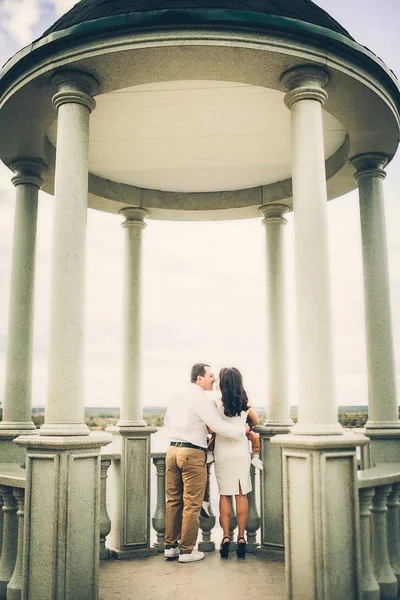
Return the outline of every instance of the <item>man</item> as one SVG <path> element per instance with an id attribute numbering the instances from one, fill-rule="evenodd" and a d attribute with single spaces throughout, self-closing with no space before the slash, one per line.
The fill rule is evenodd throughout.
<path id="1" fill-rule="evenodd" d="M 179 561 L 184 563 L 202 560 L 205 557 L 203 553 L 194 548 L 197 538 L 199 526 L 199 517 L 207 481 L 206 457 L 207 443 L 207 427 L 221 435 L 233 438 L 241 438 L 244 434 L 243 428 L 229 423 L 223 420 L 211 400 L 204 392 L 211 391 L 216 380 L 209 365 L 202 363 L 197 363 L 192 367 L 191 382 L 185 390 L 173 396 L 166 412 L 164 422 L 169 431 L 170 443 L 166 459 L 166 492 L 167 496 L 166 515 L 165 547 L 164 555 L 167 559 L 179 557 Z"/>

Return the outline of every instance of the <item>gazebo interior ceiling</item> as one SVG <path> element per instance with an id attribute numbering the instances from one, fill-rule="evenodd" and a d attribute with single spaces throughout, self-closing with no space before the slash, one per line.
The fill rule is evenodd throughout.
<path id="1" fill-rule="evenodd" d="M 284 105 L 282 92 L 256 86 L 220 81 L 171 81 L 134 86 L 98 96 L 96 109 L 91 116 L 89 155 L 89 172 L 108 180 L 149 189 L 180 192 L 213 192 L 246 189 L 287 179 L 291 177 L 291 150 L 290 113 Z M 342 124 L 330 114 L 323 111 L 325 159 L 333 155 L 344 142 L 346 132 Z M 47 132 L 50 142 L 56 146 L 56 121 Z"/>

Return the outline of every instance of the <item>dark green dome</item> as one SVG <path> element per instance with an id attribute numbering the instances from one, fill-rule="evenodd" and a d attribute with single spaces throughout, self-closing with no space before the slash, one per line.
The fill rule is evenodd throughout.
<path id="1" fill-rule="evenodd" d="M 310 0 L 82 0 L 53 24 L 43 35 L 47 35 L 57 31 L 76 26 L 86 22 L 106 18 L 132 14 L 134 13 L 169 12 L 167 19 L 168 25 L 174 24 L 174 15 L 170 12 L 175 10 L 181 13 L 175 15 L 177 24 L 182 24 L 182 11 L 192 11 L 191 21 L 193 25 L 193 11 L 199 10 L 216 11 L 237 11 L 277 17 L 282 17 L 304 22 L 328 29 L 352 39 L 349 33 L 334 19 L 325 11 Z M 229 22 L 229 14 L 226 21 Z"/>

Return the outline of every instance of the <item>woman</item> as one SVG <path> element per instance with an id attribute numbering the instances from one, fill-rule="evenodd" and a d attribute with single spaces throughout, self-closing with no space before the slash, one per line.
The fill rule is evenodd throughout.
<path id="1" fill-rule="evenodd" d="M 220 550 L 221 558 L 228 558 L 230 542 L 229 533 L 231 506 L 231 496 L 235 494 L 236 511 L 238 528 L 237 549 L 237 557 L 244 559 L 246 552 L 246 542 L 244 534 L 248 513 L 248 503 L 246 494 L 251 491 L 250 464 L 251 457 L 248 438 L 244 436 L 240 441 L 216 435 L 214 454 L 215 464 L 215 471 L 220 497 L 219 507 L 220 513 L 220 523 L 223 530 L 223 537 Z M 219 374 L 219 386 L 221 393 L 221 398 L 215 402 L 223 419 L 233 422 L 241 422 L 245 431 L 248 415 L 254 424 L 258 424 L 258 418 L 254 410 L 249 404 L 247 396 L 243 386 L 242 376 L 237 368 L 222 368 Z"/>

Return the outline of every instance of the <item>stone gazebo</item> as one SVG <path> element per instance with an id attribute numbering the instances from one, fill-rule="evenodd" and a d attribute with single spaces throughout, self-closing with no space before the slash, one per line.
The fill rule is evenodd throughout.
<path id="1" fill-rule="evenodd" d="M 123 395 L 117 433 L 121 451 L 121 533 L 112 544 L 116 556 L 127 557 L 152 551 L 149 546 L 149 443 L 152 430 L 143 420 L 140 391 L 140 290 L 141 236 L 147 219 L 211 220 L 262 217 L 266 232 L 269 397 L 268 418 L 262 430 L 264 466 L 262 548 L 283 546 L 281 497 L 270 490 L 279 489 L 283 471 L 287 581 L 289 598 L 360 598 L 360 550 L 355 450 L 370 440 L 371 462 L 400 462 L 399 435 L 390 312 L 383 198 L 384 167 L 396 151 L 399 140 L 399 85 L 393 74 L 374 54 L 353 40 L 349 33 L 311 0 L 81 0 L 38 39 L 11 58 L 0 73 L 0 157 L 11 170 L 16 192 L 16 207 L 4 413 L 0 429 L 1 463 L 16 462 L 26 453 L 24 556 L 24 599 L 73 598 L 88 600 L 96 597 L 98 569 L 99 452 L 109 439 L 91 436 L 84 422 L 83 365 L 84 263 L 87 207 L 120 214 L 125 218 L 125 274 Z M 365 432 L 368 437 L 345 434 L 338 423 L 333 377 L 326 202 L 358 187 L 360 197 L 369 389 L 369 419 Z M 49 383 L 44 426 L 36 433 L 31 418 L 31 367 L 36 215 L 39 188 L 55 196 Z M 286 383 L 283 245 L 285 214 L 294 211 L 299 393 L 299 421 L 292 429 Z M 340 517 L 340 540 L 334 535 Z"/>

